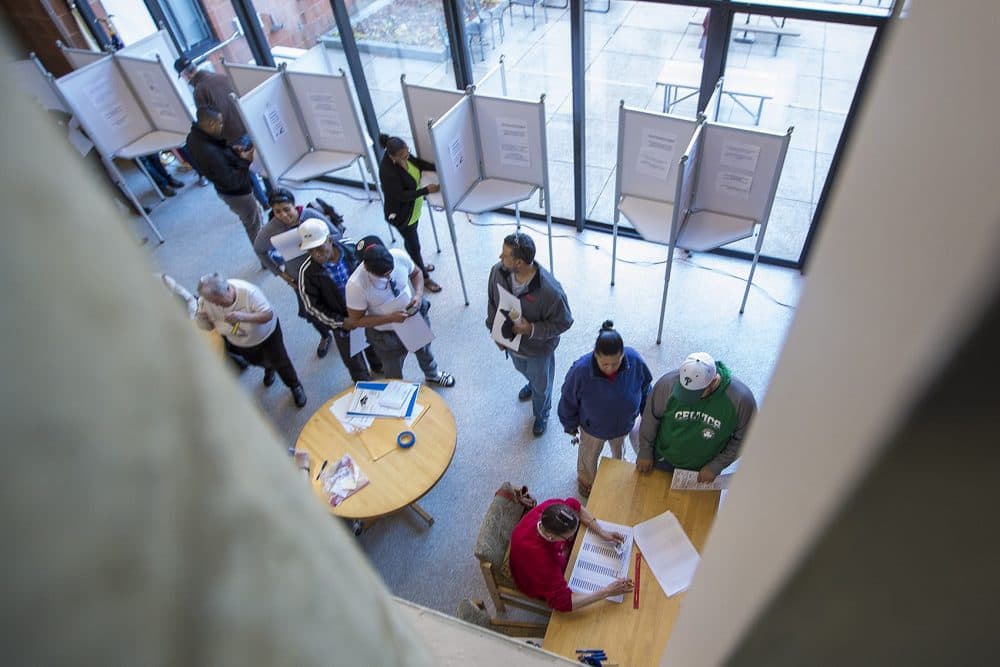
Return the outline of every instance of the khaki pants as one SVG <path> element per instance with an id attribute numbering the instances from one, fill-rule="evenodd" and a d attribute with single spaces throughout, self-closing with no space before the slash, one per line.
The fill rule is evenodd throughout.
<path id="1" fill-rule="evenodd" d="M 592 485 L 596 476 L 598 462 L 606 441 L 588 434 L 581 428 L 579 432 L 579 443 L 577 469 L 578 469 L 578 480 L 588 486 Z M 617 459 L 623 459 L 623 443 L 626 436 L 624 435 L 607 441 L 610 445 L 612 456 Z"/>

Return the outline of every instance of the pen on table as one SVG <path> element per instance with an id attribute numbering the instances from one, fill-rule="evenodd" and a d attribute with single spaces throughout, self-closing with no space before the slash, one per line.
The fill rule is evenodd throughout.
<path id="1" fill-rule="evenodd" d="M 637 548 L 635 556 L 634 586 L 633 597 L 633 609 L 635 610 L 639 609 L 640 589 L 641 552 Z"/>
<path id="2" fill-rule="evenodd" d="M 315 479 L 318 481 L 328 462 L 328 460 L 324 460 L 317 474 Z"/>

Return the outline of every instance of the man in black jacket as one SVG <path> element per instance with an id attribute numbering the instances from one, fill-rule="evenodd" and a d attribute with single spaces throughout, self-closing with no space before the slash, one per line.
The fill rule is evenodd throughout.
<path id="1" fill-rule="evenodd" d="M 299 226 L 300 248 L 308 252 L 308 256 L 298 269 L 297 286 L 304 308 L 316 321 L 329 327 L 343 362 L 355 382 L 371 380 L 368 363 L 374 372 L 382 373 L 382 363 L 374 349 L 368 345 L 363 353 L 351 356 L 350 347 L 351 327 L 347 320 L 348 314 L 345 296 L 346 283 L 360 262 L 356 249 L 332 239 L 326 221 L 317 219 L 307 219 Z"/>
<path id="2" fill-rule="evenodd" d="M 262 214 L 253 193 L 249 169 L 254 153 L 253 147 L 239 145 L 229 146 L 224 137 L 224 124 L 221 112 L 211 107 L 198 107 L 197 112 L 197 121 L 192 127 L 187 138 L 186 148 L 195 166 L 214 186 L 218 195 L 241 221 L 252 247 L 262 224 Z M 267 268 L 266 256 L 255 250 L 263 268 Z"/>

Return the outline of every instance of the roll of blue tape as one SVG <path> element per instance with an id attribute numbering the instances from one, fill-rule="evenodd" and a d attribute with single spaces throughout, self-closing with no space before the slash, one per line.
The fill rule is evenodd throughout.
<path id="1" fill-rule="evenodd" d="M 414 433 L 410 431 L 403 431 L 398 435 L 397 439 L 397 443 L 399 447 L 404 448 L 408 448 L 414 445 L 416 440 Z"/>

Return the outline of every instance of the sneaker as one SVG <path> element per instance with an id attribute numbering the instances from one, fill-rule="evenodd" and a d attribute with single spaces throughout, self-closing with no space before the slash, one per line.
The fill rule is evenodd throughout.
<path id="1" fill-rule="evenodd" d="M 535 437 L 539 437 L 543 435 L 547 429 L 547 425 L 548 417 L 539 417 L 535 418 L 532 429 L 532 432 Z"/>
<path id="2" fill-rule="evenodd" d="M 449 373 L 439 372 L 437 376 L 432 378 L 425 378 L 425 382 L 436 384 L 442 387 L 451 387 L 455 385 L 455 378 Z"/>
<path id="3" fill-rule="evenodd" d="M 307 399 L 304 389 L 300 383 L 291 389 L 294 401 L 296 407 L 301 408 L 306 405 Z"/>
<path id="4" fill-rule="evenodd" d="M 275 381 L 276 375 L 276 371 L 272 368 L 266 368 L 264 374 L 263 381 L 264 387 L 269 387 L 273 385 Z"/>
<path id="5" fill-rule="evenodd" d="M 531 384 L 527 384 L 521 388 L 518 394 L 518 399 L 521 401 L 526 401 L 532 398 L 533 394 L 533 391 L 530 385 Z"/>
<path id="6" fill-rule="evenodd" d="M 330 346 L 332 342 L 332 333 L 328 333 L 321 341 L 316 351 L 317 357 L 324 358 L 328 354 Z"/>

